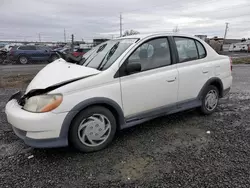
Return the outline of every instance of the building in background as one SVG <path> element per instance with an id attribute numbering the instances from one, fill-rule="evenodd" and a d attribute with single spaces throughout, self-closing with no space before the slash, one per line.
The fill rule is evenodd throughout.
<path id="1" fill-rule="evenodd" d="M 234 43 L 230 44 L 229 49 L 230 52 L 250 52 L 250 40 L 241 40 L 241 42 Z"/>
<path id="2" fill-rule="evenodd" d="M 207 39 L 207 35 L 194 35 L 197 37 L 205 41 Z"/>

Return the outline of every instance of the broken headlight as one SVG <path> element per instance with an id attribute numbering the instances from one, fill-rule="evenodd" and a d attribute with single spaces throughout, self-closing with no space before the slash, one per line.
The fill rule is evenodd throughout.
<path id="1" fill-rule="evenodd" d="M 60 94 L 48 94 L 44 95 L 39 95 L 28 98 L 25 102 L 23 109 L 32 112 L 38 112 L 36 113 L 43 112 L 47 112 L 51 111 L 56 108 L 60 105 L 63 99 L 63 96 Z"/>

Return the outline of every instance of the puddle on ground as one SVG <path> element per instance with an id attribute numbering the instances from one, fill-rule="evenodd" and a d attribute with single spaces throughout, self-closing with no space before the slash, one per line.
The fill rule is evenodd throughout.
<path id="1" fill-rule="evenodd" d="M 114 166 L 114 169 L 120 172 L 121 177 L 126 180 L 134 180 L 139 179 L 143 177 L 145 173 L 149 173 L 152 169 L 154 165 L 153 164 L 153 158 L 147 157 L 143 158 L 143 157 L 136 158 L 135 156 L 131 156 L 131 159 L 130 159 L 126 161 L 122 161 Z"/>
<path id="2" fill-rule="evenodd" d="M 167 144 L 157 148 L 154 151 L 154 153 L 169 153 L 174 152 L 179 148 L 187 148 L 191 147 L 194 149 L 196 149 L 197 154 L 199 153 L 201 149 L 206 147 L 210 139 L 209 136 L 210 134 L 214 134 L 210 132 L 208 133 L 207 134 L 205 130 L 196 128 L 192 128 L 188 127 L 190 128 L 175 129 L 174 132 L 176 135 L 175 134 L 175 139 L 171 141 Z"/>

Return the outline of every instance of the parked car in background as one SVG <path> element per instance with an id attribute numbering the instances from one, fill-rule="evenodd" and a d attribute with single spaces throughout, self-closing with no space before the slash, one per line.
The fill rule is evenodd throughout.
<path id="1" fill-rule="evenodd" d="M 246 42 L 235 43 L 230 45 L 229 47 L 229 51 L 232 52 L 250 52 L 250 47 L 249 49 L 250 45 L 250 41 L 244 41 Z"/>
<path id="2" fill-rule="evenodd" d="M 26 64 L 32 61 L 47 61 L 51 62 L 59 58 L 59 57 L 56 52 L 52 51 L 49 47 L 45 46 L 26 45 L 25 46 L 21 46 L 13 48 L 12 48 L 8 54 L 8 55 L 7 59 L 11 61 L 16 61 L 21 64 Z"/>
<path id="3" fill-rule="evenodd" d="M 3 63 L 7 57 L 7 51 L 3 50 L 0 49 L 0 63 Z"/>
<path id="4" fill-rule="evenodd" d="M 0 50 L 4 50 L 4 47 L 8 44 L 6 43 L 0 43 Z"/>
<path id="5" fill-rule="evenodd" d="M 178 34 L 164 34 L 134 35 L 107 41 L 97 46 L 85 54 L 77 64 L 70 63 L 60 59 L 48 65 L 39 72 L 27 87 L 25 94 L 18 92 L 12 96 L 6 106 L 7 121 L 13 126 L 14 132 L 28 145 L 35 147 L 58 147 L 67 146 L 69 143 L 82 152 L 92 152 L 105 148 L 114 138 L 116 131 L 133 126 L 157 117 L 193 108 L 199 109 L 201 113 L 208 115 L 215 112 L 220 99 L 229 92 L 232 82 L 232 67 L 230 58 L 216 53 L 207 43 L 196 37 Z"/>
<path id="6" fill-rule="evenodd" d="M 85 49 L 77 48 L 79 49 L 75 49 L 73 53 L 72 51 L 72 55 L 76 57 L 84 55 L 84 54 L 90 50 L 91 49 Z"/>
<path id="7" fill-rule="evenodd" d="M 20 43 L 9 43 L 11 44 L 7 44 L 4 46 L 4 50 L 8 52 L 14 47 L 21 46 L 24 44 Z"/>

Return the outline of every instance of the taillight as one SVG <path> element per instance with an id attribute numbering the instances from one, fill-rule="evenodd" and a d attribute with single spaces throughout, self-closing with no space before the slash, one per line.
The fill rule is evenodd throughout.
<path id="1" fill-rule="evenodd" d="M 14 51 L 12 47 L 10 50 L 10 55 L 14 55 Z"/>
<path id="2" fill-rule="evenodd" d="M 232 59 L 233 58 L 229 57 L 230 61 L 230 66 L 232 72 L 233 65 L 232 67 Z"/>

